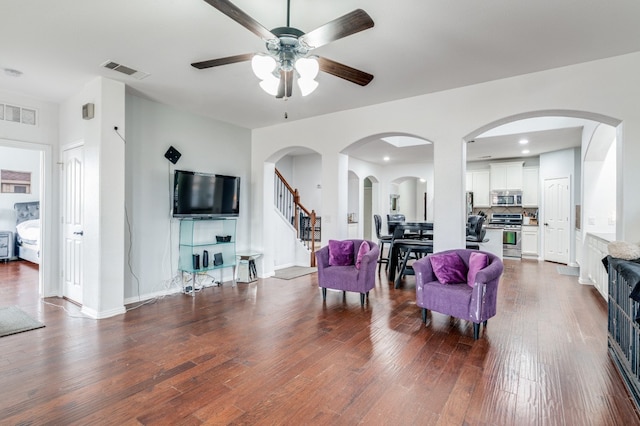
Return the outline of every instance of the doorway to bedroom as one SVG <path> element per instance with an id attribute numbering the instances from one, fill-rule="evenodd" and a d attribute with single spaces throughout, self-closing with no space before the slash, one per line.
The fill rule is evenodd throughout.
<path id="1" fill-rule="evenodd" d="M 43 281 L 41 263 L 41 244 L 40 209 L 43 192 L 43 151 L 36 148 L 22 148 L 20 142 L 0 141 L 0 243 L 7 248 L 0 247 L 0 266 L 3 276 L 11 273 L 13 280 L 20 281 L 19 298 L 12 302 L 21 306 L 26 302 L 33 303 L 43 295 Z M 37 280 L 33 279 L 35 275 L 39 276 Z M 10 294 L 2 294 L 10 298 Z"/>

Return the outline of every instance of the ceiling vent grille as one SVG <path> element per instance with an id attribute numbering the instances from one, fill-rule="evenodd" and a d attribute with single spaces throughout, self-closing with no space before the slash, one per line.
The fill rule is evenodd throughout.
<path id="1" fill-rule="evenodd" d="M 108 69 L 119 72 L 137 79 L 141 80 L 149 76 L 151 74 L 139 71 L 127 66 L 118 63 L 110 60 L 109 60 L 104 63 L 101 66 Z"/>
<path id="2" fill-rule="evenodd" d="M 27 108 L 19 106 L 0 103 L 0 121 L 12 122 L 14 123 L 30 125 L 37 125 L 36 118 L 37 120 L 37 111 L 31 108 Z"/>

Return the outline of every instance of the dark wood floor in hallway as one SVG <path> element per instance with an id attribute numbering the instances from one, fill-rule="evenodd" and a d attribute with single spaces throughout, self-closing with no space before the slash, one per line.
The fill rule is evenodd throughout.
<path id="1" fill-rule="evenodd" d="M 40 425 L 131 424 L 199 424 L 438 425 L 640 425 L 640 420 L 606 350 L 606 305 L 594 288 L 578 284 L 577 277 L 558 274 L 554 263 L 507 260 L 499 291 L 498 312 L 478 341 L 473 341 L 471 325 L 433 312 L 426 327 L 415 304 L 415 278 L 408 276 L 398 290 L 388 283 L 384 272 L 363 309 L 356 294 L 329 293 L 323 305 L 315 273 L 292 280 L 266 279 L 250 284 L 206 288 L 194 298 L 180 294 L 171 295 L 116 317 L 97 321 L 81 317 L 77 306 L 58 298 L 44 300 L 67 310 L 37 300 L 37 270 L 24 261 L 0 264 L 0 306 L 17 305 L 47 327 L 0 339 L 0 424 Z"/>

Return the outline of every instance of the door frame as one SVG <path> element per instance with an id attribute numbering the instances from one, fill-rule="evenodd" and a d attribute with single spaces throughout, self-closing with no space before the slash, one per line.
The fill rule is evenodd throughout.
<path id="1" fill-rule="evenodd" d="M 40 154 L 40 193 L 39 197 L 40 207 L 41 235 L 40 233 L 40 257 L 38 287 L 38 295 L 39 299 L 52 296 L 59 296 L 61 291 L 57 284 L 56 273 L 53 266 L 56 263 L 54 258 L 55 254 L 52 245 L 52 241 L 53 225 L 55 222 L 52 217 L 52 212 L 54 211 L 51 197 L 53 184 L 52 179 L 46 179 L 47 176 L 53 176 L 52 170 L 52 147 L 51 145 L 0 138 L 0 146 L 4 147 L 36 151 Z M 48 287 L 45 288 L 45 283 L 50 283 Z M 51 257 L 53 261 L 48 260 Z"/>
<path id="2" fill-rule="evenodd" d="M 59 157 L 60 159 L 58 171 L 59 175 L 58 176 L 60 189 L 58 203 L 59 201 L 59 218 L 63 218 L 64 208 L 64 199 L 65 195 L 63 191 L 62 184 L 65 172 L 63 168 L 64 160 L 64 152 L 76 148 L 85 146 L 84 140 L 77 140 L 77 141 L 62 145 L 60 148 Z M 65 237 L 63 224 L 60 220 L 60 228 L 58 246 L 60 255 L 59 258 L 59 271 L 64 271 L 64 239 Z M 63 273 L 60 273 L 58 277 L 58 285 L 60 297 L 65 297 L 65 285 Z M 74 301 L 82 304 L 84 301 Z"/>

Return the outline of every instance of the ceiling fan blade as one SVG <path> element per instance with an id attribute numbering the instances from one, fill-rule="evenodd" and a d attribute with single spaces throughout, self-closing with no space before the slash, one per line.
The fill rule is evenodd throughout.
<path id="1" fill-rule="evenodd" d="M 373 27 L 374 23 L 370 16 L 363 9 L 357 9 L 322 26 L 300 37 L 301 42 L 312 49 L 319 47 L 328 43 L 348 36 L 367 29 Z"/>
<path id="2" fill-rule="evenodd" d="M 279 39 L 275 35 L 250 16 L 244 12 L 228 0 L 203 0 L 224 14 L 266 41 Z"/>
<path id="3" fill-rule="evenodd" d="M 320 70 L 359 85 L 365 86 L 373 80 L 374 76 L 370 74 L 337 62 L 323 57 L 318 57 L 318 61 Z"/>
<path id="4" fill-rule="evenodd" d="M 293 71 L 286 71 L 280 70 L 280 83 L 278 88 L 278 92 L 276 96 L 278 99 L 286 97 L 286 98 L 290 98 L 292 95 Z"/>
<path id="5" fill-rule="evenodd" d="M 197 62 L 190 64 L 194 67 L 198 69 L 205 69 L 218 66 L 224 65 L 251 60 L 254 55 L 253 53 L 249 54 L 244 54 L 227 57 Z"/>

